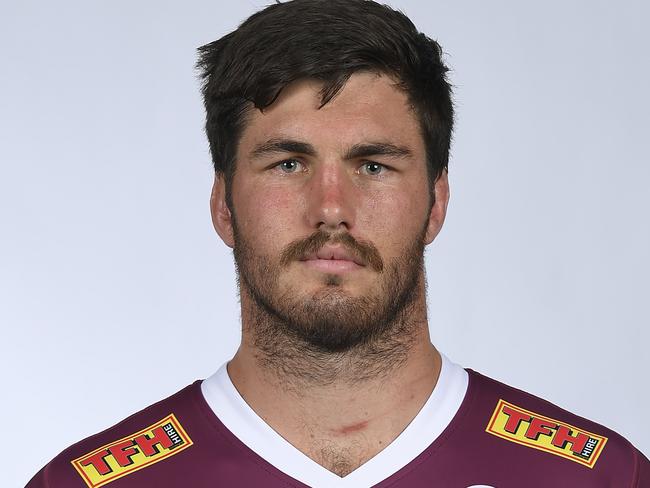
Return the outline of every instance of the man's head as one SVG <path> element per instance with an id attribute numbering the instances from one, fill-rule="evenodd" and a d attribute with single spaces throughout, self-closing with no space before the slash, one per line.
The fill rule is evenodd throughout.
<path id="1" fill-rule="evenodd" d="M 438 45 L 417 31 L 404 15 L 372 2 L 352 0 L 297 0 L 271 6 L 247 19 L 238 30 L 202 48 L 199 65 L 203 70 L 208 137 L 217 175 L 212 200 L 213 221 L 220 236 L 234 251 L 242 295 L 248 296 L 265 318 L 267 336 L 279 332 L 322 351 L 339 352 L 404 332 L 404 313 L 424 289 L 423 250 L 439 231 L 445 216 L 448 193 L 446 171 L 453 118 L 452 104 Z"/>
<path id="2" fill-rule="evenodd" d="M 427 152 L 428 176 L 431 183 L 447 168 L 454 117 L 451 89 L 446 77 L 447 68 L 441 60 L 441 46 L 416 29 L 406 15 L 387 6 L 366 0 L 296 0 L 272 5 L 252 15 L 233 32 L 200 48 L 197 66 L 204 83 L 202 91 L 207 114 L 206 129 L 215 171 L 225 176 L 227 192 L 230 198 L 230 183 L 236 169 L 236 150 L 244 127 L 253 107 L 263 110 L 272 104 L 284 88 L 293 81 L 309 78 L 321 81 L 320 94 L 321 105 L 327 104 L 344 85 L 351 74 L 361 71 L 371 71 L 391 75 L 406 94 L 419 122 Z"/>

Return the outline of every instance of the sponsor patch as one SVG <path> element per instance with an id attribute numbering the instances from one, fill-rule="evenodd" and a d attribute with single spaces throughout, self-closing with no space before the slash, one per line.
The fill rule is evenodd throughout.
<path id="1" fill-rule="evenodd" d="M 510 441 L 560 456 L 588 467 L 593 468 L 607 441 L 607 438 L 584 430 L 571 425 L 527 410 L 519 407 L 500 399 L 488 424 L 486 432 Z"/>
<path id="2" fill-rule="evenodd" d="M 191 446 L 193 443 L 174 415 L 170 414 L 165 418 L 142 430 L 101 447 L 72 461 L 74 467 L 84 480 L 89 488 L 96 488 L 172 456 Z"/>

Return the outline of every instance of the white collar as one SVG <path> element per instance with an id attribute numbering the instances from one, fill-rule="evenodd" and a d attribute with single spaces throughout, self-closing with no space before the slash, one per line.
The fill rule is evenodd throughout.
<path id="1" fill-rule="evenodd" d="M 204 398 L 220 421 L 240 440 L 253 451 L 276 468 L 295 479 L 309 486 L 321 488 L 360 488 L 372 486 L 387 478 L 408 464 L 426 449 L 446 428 L 457 412 L 465 396 L 468 384 L 468 373 L 441 353 L 442 363 L 440 375 L 432 393 L 418 414 L 398 437 L 375 456 L 346 476 L 342 478 L 318 464 L 288 442 L 268 425 L 245 401 L 234 386 L 227 372 L 227 362 L 222 365 L 217 372 L 202 382 L 201 387 Z"/>

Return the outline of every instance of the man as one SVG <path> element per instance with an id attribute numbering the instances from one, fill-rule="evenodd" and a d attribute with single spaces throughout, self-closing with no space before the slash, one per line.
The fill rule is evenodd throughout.
<path id="1" fill-rule="evenodd" d="M 418 32 L 405 15 L 367 0 L 298 0 L 268 7 L 252 16 L 234 32 L 201 48 L 199 65 L 205 82 L 206 128 L 216 172 L 211 201 L 212 218 L 217 233 L 234 252 L 241 298 L 242 342 L 234 357 L 214 374 L 137 413 L 109 429 L 71 446 L 40 471 L 27 487 L 285 487 L 290 486 L 341 487 L 650 487 L 650 462 L 620 435 L 531 395 L 455 365 L 435 349 L 429 338 L 423 260 L 424 247 L 433 241 L 443 225 L 449 196 L 447 165 L 453 122 L 453 105 L 438 44 Z"/>

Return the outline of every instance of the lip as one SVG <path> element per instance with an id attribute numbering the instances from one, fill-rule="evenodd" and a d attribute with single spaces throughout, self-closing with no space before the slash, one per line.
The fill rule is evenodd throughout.
<path id="1" fill-rule="evenodd" d="M 301 260 L 302 263 L 311 268 L 320 271 L 330 273 L 337 273 L 353 271 L 364 267 L 352 261 L 341 259 L 321 259 L 317 258 L 313 259 Z"/>
<path id="2" fill-rule="evenodd" d="M 314 269 L 330 273 L 335 272 L 343 272 L 356 270 L 365 266 L 365 263 L 353 253 L 341 246 L 324 246 L 316 252 L 309 253 L 300 261 Z"/>
<path id="3" fill-rule="evenodd" d="M 339 245 L 327 245 L 316 251 L 307 254 L 301 259 L 305 261 L 312 260 L 333 260 L 350 261 L 360 266 L 364 266 L 366 264 L 357 256 L 344 247 Z"/>

